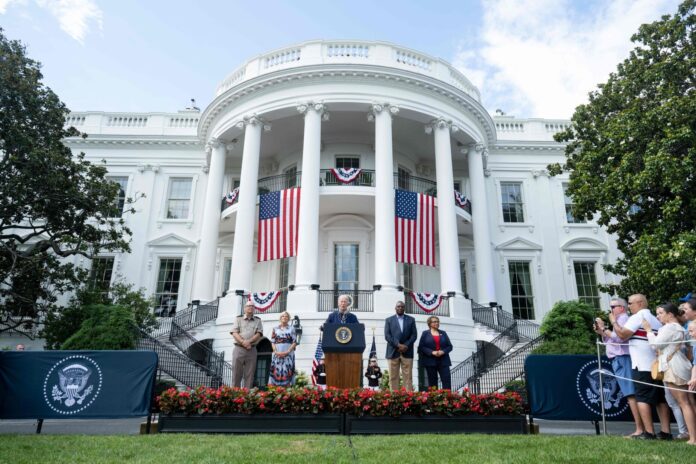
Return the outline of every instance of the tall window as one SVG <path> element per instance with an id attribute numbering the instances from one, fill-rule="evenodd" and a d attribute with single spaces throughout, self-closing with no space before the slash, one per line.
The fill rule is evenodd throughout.
<path id="1" fill-rule="evenodd" d="M 182 258 L 161 258 L 160 260 L 157 284 L 155 296 L 156 314 L 164 316 L 170 316 L 174 314 L 177 306 L 178 297 L 181 272 Z"/>
<path id="2" fill-rule="evenodd" d="M 584 219 L 576 217 L 574 213 L 574 207 L 572 198 L 567 194 L 567 189 L 568 187 L 566 183 L 563 186 L 564 199 L 566 219 L 566 223 L 583 223 L 587 222 Z"/>
<path id="3" fill-rule="evenodd" d="M 576 261 L 574 264 L 574 269 L 576 281 L 579 302 L 580 301 L 588 304 L 599 310 L 601 309 L 599 292 L 597 286 L 597 282 L 595 270 L 595 262 L 581 262 Z"/>
<path id="4" fill-rule="evenodd" d="M 279 284 L 278 288 L 287 288 L 289 284 L 289 270 L 290 258 L 282 258 L 279 263 Z M 280 310 L 285 312 L 287 305 L 287 292 L 283 292 L 279 297 L 280 301 Z"/>
<path id="5" fill-rule="evenodd" d="M 354 291 L 358 289 L 359 281 L 359 244 L 342 243 L 340 244 L 334 244 L 334 290 L 339 291 Z"/>
<path id="6" fill-rule="evenodd" d="M 513 316 L 517 319 L 534 319 L 534 301 L 529 262 L 525 261 L 509 261 L 508 266 L 510 280 L 510 284 Z"/>
<path id="7" fill-rule="evenodd" d="M 293 166 L 288 168 L 284 171 L 285 179 L 285 188 L 291 188 L 296 187 L 298 183 L 297 180 L 297 166 Z"/>
<path id="8" fill-rule="evenodd" d="M 169 190 L 167 202 L 167 218 L 174 219 L 187 219 L 189 216 L 192 180 L 191 178 L 171 178 L 169 184 Z"/>
<path id="9" fill-rule="evenodd" d="M 408 263 L 403 263 L 402 286 L 409 291 L 413 291 L 413 268 L 412 264 Z"/>
<path id="10" fill-rule="evenodd" d="M 501 190 L 501 200 L 503 217 L 503 221 L 507 223 L 520 223 L 524 222 L 524 206 L 522 196 L 522 184 L 519 182 L 501 182 L 500 186 Z"/>
<path id="11" fill-rule="evenodd" d="M 342 169 L 360 168 L 360 158 L 356 156 L 341 156 L 336 158 L 336 169 L 344 168 Z"/>
<path id="12" fill-rule="evenodd" d="M 466 294 L 468 294 L 467 280 L 466 265 L 466 260 L 461 260 L 460 263 L 460 270 L 461 282 L 462 292 Z"/>
<path id="13" fill-rule="evenodd" d="M 399 166 L 397 170 L 397 188 L 401 190 L 410 190 L 410 181 L 411 175 L 410 171 L 404 168 Z"/>
<path id="14" fill-rule="evenodd" d="M 113 217 L 118 217 L 122 215 L 125 204 L 127 184 L 128 184 L 128 177 L 122 176 L 110 176 L 106 179 L 119 185 L 119 192 L 116 200 L 114 206 L 114 210 Z"/>
<path id="15" fill-rule="evenodd" d="M 97 257 L 92 259 L 92 266 L 90 272 L 88 284 L 90 289 L 105 293 L 109 290 L 111 282 L 114 263 L 114 257 Z"/>
<path id="16" fill-rule="evenodd" d="M 223 280 L 222 287 L 220 292 L 221 294 L 227 292 L 229 288 L 231 273 L 231 269 L 232 259 L 228 257 L 229 258 L 224 258 L 223 265 Z"/>

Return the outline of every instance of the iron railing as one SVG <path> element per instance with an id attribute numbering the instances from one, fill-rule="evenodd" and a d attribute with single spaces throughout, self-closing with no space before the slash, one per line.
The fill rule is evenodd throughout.
<path id="1" fill-rule="evenodd" d="M 319 290 L 319 312 L 332 312 L 338 308 L 338 296 L 345 294 L 352 298 L 352 305 L 349 311 L 356 312 L 374 312 L 373 299 L 374 290 Z"/>
<path id="2" fill-rule="evenodd" d="M 320 172 L 320 185 L 325 186 L 360 186 L 375 187 L 375 170 L 367 170 L 363 169 L 353 181 L 345 183 L 338 180 L 331 169 L 322 169 Z"/>
<path id="3" fill-rule="evenodd" d="M 207 322 L 217 318 L 218 312 L 219 299 L 216 299 L 209 302 L 201 304 L 197 304 L 191 303 L 187 309 L 175 315 L 172 322 L 182 329 L 187 330 L 197 327 Z"/>
<path id="4" fill-rule="evenodd" d="M 428 195 L 436 197 L 437 195 L 437 187 L 436 182 L 428 179 L 418 177 L 399 175 L 398 173 L 394 173 L 394 185 L 396 189 L 419 193 L 424 193 Z M 451 201 L 455 201 L 453 197 Z"/>
<path id="5" fill-rule="evenodd" d="M 258 184 L 258 194 L 260 195 L 268 193 L 301 186 L 301 171 L 278 175 L 259 179 Z"/>
<path id="6" fill-rule="evenodd" d="M 183 354 L 159 341 L 144 331 L 140 331 L 140 336 L 136 344 L 136 349 L 156 352 L 158 356 L 158 369 L 182 384 L 192 388 L 202 385 L 214 388 L 218 388 L 223 385 L 223 378 L 213 369 L 208 366 L 201 365 Z"/>
<path id="7" fill-rule="evenodd" d="M 438 308 L 430 312 L 423 310 L 413 299 L 409 291 L 404 291 L 405 313 L 408 314 L 416 314 L 434 316 L 450 317 L 449 296 L 444 296 Z"/>
<path id="8" fill-rule="evenodd" d="M 474 321 L 492 329 L 498 332 L 502 332 L 515 325 L 517 326 L 517 332 L 520 337 L 529 340 L 533 340 L 539 336 L 539 325 L 531 321 L 523 319 L 517 319 L 510 313 L 506 311 L 500 306 L 493 307 L 481 305 L 472 301 L 472 316 Z"/>
<path id="9" fill-rule="evenodd" d="M 220 378 L 223 383 L 227 384 L 231 384 L 233 370 L 232 365 L 224 361 L 224 353 L 214 351 L 210 348 L 191 335 L 174 321 L 172 321 L 169 341 L 188 357 L 191 358 L 190 349 L 195 345 L 198 352 L 202 354 L 204 362 L 199 364 L 204 365 L 215 378 Z"/>
<path id="10" fill-rule="evenodd" d="M 480 377 L 477 382 L 479 392 L 486 393 L 494 392 L 503 387 L 511 381 L 519 378 L 524 375 L 524 363 L 528 355 L 535 349 L 540 346 L 543 341 L 544 336 L 539 336 L 514 352 L 503 358 Z"/>

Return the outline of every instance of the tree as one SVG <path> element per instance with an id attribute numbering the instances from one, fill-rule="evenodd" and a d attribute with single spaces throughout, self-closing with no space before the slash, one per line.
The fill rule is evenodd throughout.
<path id="1" fill-rule="evenodd" d="M 145 297 L 144 290 L 134 290 L 131 285 L 116 282 L 107 294 L 87 288 L 82 288 L 76 292 L 68 305 L 59 312 L 48 313 L 40 336 L 45 339 L 45 349 L 54 350 L 62 349 L 67 340 L 74 336 L 88 320 L 97 318 L 94 312 L 100 312 L 103 307 L 107 308 L 116 306 L 126 308 L 130 314 L 128 317 L 136 327 L 146 331 L 154 327 L 157 323 L 153 314 L 154 300 Z M 102 328 L 108 332 L 108 326 L 97 326 L 97 329 L 91 328 L 93 332 Z"/>
<path id="2" fill-rule="evenodd" d="M 599 224 L 616 236 L 618 249 L 624 255 L 605 269 L 624 278 L 620 284 L 600 286 L 604 292 L 626 295 L 639 292 L 648 295 L 651 300 L 667 301 L 696 288 L 693 268 L 696 263 L 696 31 L 695 0 L 687 0 L 679 6 L 677 13 L 650 24 L 642 25 L 631 40 L 638 45 L 603 85 L 589 94 L 589 102 L 576 109 L 569 129 L 556 135 L 557 141 L 566 142 L 566 165 L 549 165 L 549 171 L 555 175 L 565 170 L 570 172 L 568 194 L 573 198 L 574 214 L 588 219 L 594 216 Z"/>
<path id="3" fill-rule="evenodd" d="M 72 263 L 77 255 L 91 258 L 104 251 L 117 252 L 129 251 L 128 242 L 130 233 L 117 206 L 119 187 L 105 177 L 106 167 L 85 161 L 83 152 L 75 156 L 63 143 L 64 138 L 80 136 L 74 127 L 65 128 L 65 119 L 69 111 L 50 88 L 43 84 L 39 64 L 26 56 L 26 52 L 21 42 L 8 40 L 0 28 L 0 332 L 14 330 L 32 336 L 36 321 L 56 308 L 57 295 L 74 290 L 85 277 L 85 271 Z M 135 211 L 129 206 L 124 213 Z"/>
<path id="4" fill-rule="evenodd" d="M 116 305 L 106 305 L 94 304 L 87 308 L 89 316 L 82 324 L 79 330 L 68 338 L 60 347 L 64 350 L 125 350 L 134 349 L 138 334 L 134 324 L 133 316 L 127 307 Z"/>
<path id="5" fill-rule="evenodd" d="M 595 317 L 599 316 L 599 312 L 588 304 L 576 301 L 558 301 L 553 307 L 550 312 L 546 314 L 540 328 L 540 333 L 545 337 L 542 345 L 533 352 L 537 354 L 596 354 L 596 336 L 592 329 Z"/>

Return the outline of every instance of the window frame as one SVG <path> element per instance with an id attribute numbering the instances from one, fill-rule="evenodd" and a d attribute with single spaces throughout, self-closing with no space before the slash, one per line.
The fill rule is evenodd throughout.
<path id="1" fill-rule="evenodd" d="M 601 294 L 598 288 L 597 267 L 597 261 L 589 259 L 574 259 L 572 262 L 573 274 L 577 298 L 580 301 L 589 304 L 599 311 L 602 307 L 602 301 Z M 592 264 L 592 275 L 594 278 L 594 286 L 588 286 L 583 281 L 582 288 L 593 288 L 595 294 L 590 296 L 586 295 L 581 295 L 581 283 L 578 279 L 578 272 L 577 265 L 587 265 Z M 592 300 L 594 303 L 590 302 L 586 300 Z"/>
<path id="2" fill-rule="evenodd" d="M 116 259 L 116 255 L 101 255 L 95 257 L 90 260 L 91 262 L 88 280 L 88 287 L 92 290 L 96 290 L 103 294 L 108 294 L 115 279 Z M 109 276 L 108 284 L 104 287 L 98 287 L 95 285 L 96 281 L 94 273 L 95 273 L 95 261 L 107 261 L 111 260 L 111 266 L 108 270 Z M 103 277 L 99 279 L 102 284 L 107 281 Z M 107 268 L 102 269 L 102 274 L 106 274 Z"/>
<path id="3" fill-rule="evenodd" d="M 510 297 L 510 309 L 515 319 L 532 320 L 536 320 L 537 315 L 536 314 L 538 305 L 537 302 L 537 296 L 535 290 L 535 281 L 534 274 L 532 271 L 532 266 L 534 260 L 522 257 L 511 257 L 507 259 L 505 268 L 508 275 L 508 289 Z M 523 297 L 513 294 L 513 288 L 511 264 L 526 264 L 526 269 L 528 273 L 531 296 L 527 296 Z M 518 310 L 518 314 L 516 314 L 514 302 L 515 298 L 531 298 L 531 305 L 532 303 L 531 313 L 532 317 L 521 317 Z M 526 316 L 529 316 L 528 311 Z"/>
<path id="4" fill-rule="evenodd" d="M 125 209 L 127 199 L 131 196 L 130 193 L 130 187 L 132 184 L 132 175 L 130 174 L 113 172 L 109 172 L 105 177 L 109 181 L 117 183 L 121 187 L 120 183 L 114 179 L 125 179 L 125 185 L 123 189 L 123 199 L 120 198 L 120 194 L 117 200 L 117 206 L 120 211 L 118 215 L 109 217 L 114 218 L 118 218 L 122 217 Z"/>
<path id="5" fill-rule="evenodd" d="M 516 179 L 499 179 L 497 182 L 498 197 L 499 207 L 498 212 L 501 224 L 505 226 L 517 226 L 521 225 L 524 226 L 529 225 L 530 220 L 527 207 L 526 208 L 527 200 L 525 190 L 525 184 L 524 180 Z M 504 207 L 507 203 L 503 202 L 503 189 L 506 184 L 510 184 L 519 185 L 519 191 L 522 219 L 523 220 L 511 222 L 505 219 Z"/>
<path id="6" fill-rule="evenodd" d="M 161 206 L 158 223 L 161 228 L 161 223 L 177 223 L 186 224 L 189 228 L 193 223 L 196 197 L 195 196 L 197 188 L 198 179 L 198 175 L 186 173 L 176 174 L 178 173 L 173 173 L 166 176 L 164 180 L 164 194 L 162 197 Z M 191 179 L 191 186 L 189 198 L 189 205 L 188 216 L 185 218 L 169 218 L 167 217 L 170 192 L 172 179 Z"/>

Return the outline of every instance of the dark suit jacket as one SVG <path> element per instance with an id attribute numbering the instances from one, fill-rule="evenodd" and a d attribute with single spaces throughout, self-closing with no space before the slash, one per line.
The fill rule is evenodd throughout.
<path id="1" fill-rule="evenodd" d="M 385 323 L 384 334 L 387 343 L 386 356 L 387 359 L 391 359 L 398 358 L 400 354 L 397 348 L 399 343 L 403 344 L 408 346 L 408 350 L 403 354 L 405 358 L 414 358 L 414 345 L 417 338 L 417 333 L 415 319 L 405 314 L 403 323 L 404 328 L 402 333 L 399 325 L 397 316 L 394 315 L 386 319 Z"/>
<path id="2" fill-rule="evenodd" d="M 420 357 L 421 365 L 425 367 L 434 367 L 440 365 L 451 366 L 451 361 L 449 355 L 453 348 L 453 347 L 448 336 L 444 331 L 440 330 L 440 348 L 445 354 L 439 358 L 432 356 L 432 352 L 435 351 L 435 343 L 429 329 L 422 333 L 419 344 L 418 349 Z"/>
<path id="3" fill-rule="evenodd" d="M 342 323 L 340 315 L 338 309 L 330 314 L 324 324 L 329 324 L 333 323 L 338 324 Z M 350 324 L 355 323 L 359 323 L 357 316 L 350 312 L 347 312 L 346 317 L 346 322 L 344 323 Z"/>

